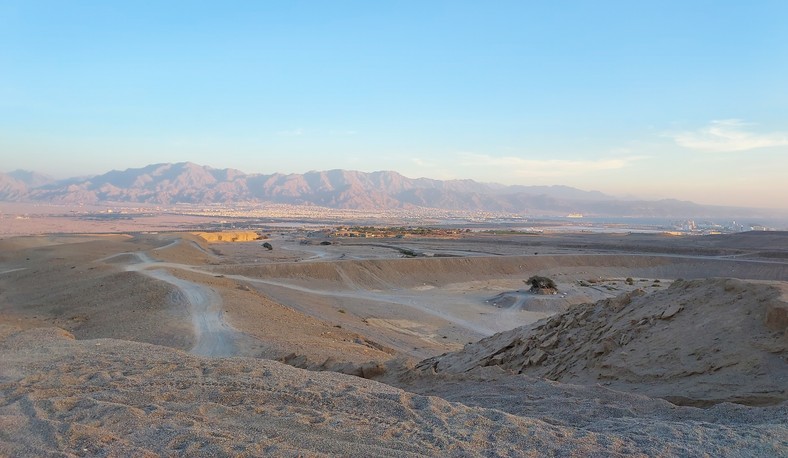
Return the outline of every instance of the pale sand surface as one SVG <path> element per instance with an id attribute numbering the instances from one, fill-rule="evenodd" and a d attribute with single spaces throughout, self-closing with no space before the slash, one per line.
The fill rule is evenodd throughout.
<path id="1" fill-rule="evenodd" d="M 758 330 L 758 306 L 776 303 L 788 279 L 788 264 L 779 260 L 781 240 L 740 237 L 695 247 L 658 239 L 609 238 L 577 251 L 575 239 L 463 240 L 336 240 L 325 246 L 296 233 L 284 232 L 268 239 L 275 249 L 268 251 L 257 242 L 209 244 L 189 234 L 45 236 L 0 239 L 0 324 L 5 323 L 2 345 L 2 401 L 0 452 L 12 455 L 238 454 L 455 455 L 591 454 L 654 455 L 774 456 L 786 452 L 786 406 L 751 407 L 720 404 L 708 409 L 678 407 L 665 401 L 600 388 L 596 384 L 690 403 L 725 400 L 773 404 L 785 398 L 785 325 L 777 314 L 770 332 Z M 641 306 L 599 319 L 627 324 L 683 301 L 684 309 L 659 324 L 631 356 L 600 362 L 596 372 L 574 367 L 583 350 L 567 343 L 544 346 L 550 353 L 533 375 L 551 378 L 550 367 L 567 366 L 565 381 L 588 386 L 565 385 L 517 374 L 523 365 L 486 364 L 475 348 L 489 349 L 540 319 L 640 289 L 647 293 L 630 301 Z M 703 333 L 732 337 L 722 351 L 733 363 L 717 371 L 729 378 L 741 367 L 752 382 L 722 383 L 692 365 L 714 372 L 713 358 L 687 359 L 693 350 L 718 354 L 719 343 L 695 339 L 691 324 L 717 313 L 723 305 L 745 305 L 752 322 L 729 313 L 726 323 L 750 323 L 729 329 L 713 323 Z M 561 294 L 549 297 L 527 295 L 523 280 L 536 273 L 556 279 Z M 710 277 L 746 278 L 727 292 L 725 280 L 713 280 L 696 292 L 669 286 L 676 278 L 699 279 Z M 449 352 L 462 370 L 412 370 L 417 361 Z M 290 366 L 363 375 L 418 393 L 448 399 L 426 398 L 357 377 L 303 371 Z M 677 341 L 687 352 L 667 361 L 646 348 L 666 349 Z M 617 330 L 597 328 L 601 332 L 578 339 L 597 346 Z M 652 370 L 650 381 L 627 375 L 631 367 Z M 605 244 L 629 242 L 628 253 L 610 252 Z M 402 248 L 433 256 L 402 259 Z M 772 356 L 752 362 L 754 346 Z M 687 373 L 663 382 L 658 373 Z M 692 316 L 689 302 L 708 307 Z M 540 333 L 540 346 L 554 336 Z M 635 253 L 639 243 L 649 254 Z"/>
<path id="2" fill-rule="evenodd" d="M 51 328 L 25 331 L 0 327 L 2 358 L 0 416 L 0 452 L 15 456 L 59 456 L 62 452 L 73 456 L 174 455 L 228 455 L 243 456 L 286 455 L 409 456 L 438 455 L 489 456 L 692 455 L 735 456 L 748 455 L 773 456 L 782 452 L 786 437 L 786 409 L 743 410 L 732 406 L 711 413 L 672 407 L 666 403 L 614 392 L 586 393 L 573 388 L 539 386 L 534 395 L 543 396 L 540 408 L 561 406 L 568 392 L 575 398 L 560 424 L 552 424 L 535 410 L 519 415 L 413 394 L 380 383 L 329 372 L 309 372 L 274 362 L 248 358 L 199 358 L 172 349 L 112 339 L 74 341 L 67 333 Z M 524 390 L 528 379 L 522 379 L 518 390 Z M 479 399 L 485 391 L 476 390 Z"/>

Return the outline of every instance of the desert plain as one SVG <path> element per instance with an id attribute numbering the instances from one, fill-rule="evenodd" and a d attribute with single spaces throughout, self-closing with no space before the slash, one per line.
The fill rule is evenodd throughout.
<path id="1" fill-rule="evenodd" d="M 253 241 L 228 232 L 224 238 L 188 232 L 134 232 L 5 236 L 0 241 L 0 456 L 788 456 L 788 232 L 761 232 L 691 237 L 630 233 L 499 234 L 473 232 L 451 237 L 358 238 L 326 237 L 284 227 Z M 536 274 L 555 280 L 557 294 L 535 294 L 525 281 Z"/>

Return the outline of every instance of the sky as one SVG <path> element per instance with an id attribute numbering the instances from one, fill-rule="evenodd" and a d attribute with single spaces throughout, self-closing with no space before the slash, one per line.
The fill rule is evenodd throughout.
<path id="1" fill-rule="evenodd" d="M 297 173 L 338 168 L 365 171 L 394 170 L 406 176 L 530 185 L 567 185 L 624 197 L 673 198 L 711 204 L 788 209 L 788 1 L 649 1 L 311 1 L 71 1 L 0 0 L 0 171 L 33 170 L 59 178 L 88 175 L 164 162 L 188 161 L 217 168 L 236 168 L 248 173 Z"/>

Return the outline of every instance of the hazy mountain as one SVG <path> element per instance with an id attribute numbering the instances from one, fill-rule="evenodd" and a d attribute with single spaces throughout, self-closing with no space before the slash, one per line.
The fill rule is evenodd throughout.
<path id="1" fill-rule="evenodd" d="M 509 186 L 493 183 L 487 185 L 495 192 L 504 194 L 523 193 L 531 195 L 548 195 L 555 198 L 561 199 L 585 201 L 610 200 L 615 200 L 615 197 L 596 191 L 586 191 L 571 187 L 562 185 L 542 186 L 533 186 L 513 185 Z"/>
<path id="2" fill-rule="evenodd" d="M 42 186 L 57 181 L 52 177 L 32 171 L 18 169 L 7 174 L 31 188 Z"/>
<path id="3" fill-rule="evenodd" d="M 10 174 L 0 173 L 0 200 L 5 201 L 13 201 L 21 199 L 27 195 L 28 187 L 24 182 L 17 179 Z"/>
<path id="4" fill-rule="evenodd" d="M 99 176 L 56 181 L 34 172 L 17 171 L 0 175 L 0 201 L 44 201 L 58 203 L 83 203 L 122 202 L 166 205 L 180 203 L 205 204 L 217 203 L 262 202 L 313 205 L 334 208 L 371 210 L 384 208 L 403 209 L 420 207 L 461 210 L 563 215 L 570 213 L 610 216 L 644 216 L 677 218 L 709 216 L 754 215 L 752 211 L 700 205 L 676 200 L 648 201 L 623 200 L 595 191 L 585 191 L 565 186 L 509 186 L 464 180 L 435 180 L 426 178 L 410 179 L 390 170 L 370 173 L 343 170 L 311 171 L 304 174 L 249 174 L 233 169 L 215 169 L 186 162 L 174 164 L 158 164 L 120 171 L 114 170 Z"/>
<path id="5" fill-rule="evenodd" d="M 54 178 L 34 172 L 22 170 L 17 170 L 7 173 L 0 173 L 0 201 L 12 201 L 21 199 L 25 197 L 30 189 L 42 186 L 54 182 Z"/>
<path id="6" fill-rule="evenodd" d="M 232 169 L 215 169 L 190 163 L 148 165 L 142 168 L 113 171 L 90 178 L 30 186 L 25 195 L 23 187 L 15 186 L 20 191 L 8 196 L 13 199 L 24 198 L 63 203 L 133 202 L 163 204 L 188 203 L 275 202 L 279 203 L 316 205 L 325 207 L 361 209 L 426 207 L 459 210 L 477 210 L 522 212 L 530 207 L 543 208 L 556 208 L 558 199 L 572 198 L 586 201 L 614 199 L 597 192 L 587 192 L 563 186 L 546 187 L 508 186 L 480 183 L 470 180 L 436 180 L 424 178 L 412 179 L 390 171 L 368 173 L 342 170 L 312 171 L 302 174 L 248 174 Z M 566 204 L 566 209 L 573 212 L 573 206 Z"/>

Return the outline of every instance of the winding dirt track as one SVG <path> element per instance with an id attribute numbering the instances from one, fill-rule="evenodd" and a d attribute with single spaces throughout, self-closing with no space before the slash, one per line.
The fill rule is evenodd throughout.
<path id="1" fill-rule="evenodd" d="M 218 335 L 226 335 L 231 327 L 220 317 L 221 297 L 210 288 L 175 277 L 164 270 L 149 270 L 152 267 L 178 269 L 213 277 L 217 272 L 204 270 L 192 265 L 154 261 L 144 253 L 133 253 L 141 262 L 128 265 L 127 270 L 135 271 L 166 282 L 178 288 L 192 306 L 198 341 L 205 339 L 220 342 L 225 339 Z M 406 306 L 445 320 L 482 335 L 491 335 L 501 330 L 501 320 L 492 320 L 487 324 L 465 320 L 447 310 L 436 307 L 430 302 L 429 297 L 404 290 L 397 290 L 392 292 L 370 291 L 363 289 L 352 289 L 339 291 L 306 287 L 282 281 L 258 278 L 237 274 L 224 274 L 226 278 L 249 283 L 279 287 L 294 291 L 316 295 L 370 301 L 398 306 Z M 196 354 L 206 354 L 197 352 L 196 348 L 210 348 L 211 344 L 198 343 L 192 351 Z M 208 352 L 209 356 L 227 356 L 218 348 L 216 352 Z M 470 300 L 465 306 L 479 306 Z"/>
<path id="2" fill-rule="evenodd" d="M 205 356 L 232 356 L 236 354 L 235 336 L 236 332 L 223 320 L 221 308 L 222 300 L 218 293 L 208 287 L 181 279 L 174 276 L 166 270 L 142 270 L 143 274 L 170 284 L 176 287 L 189 305 L 197 341 L 190 352 L 196 355 Z"/>
<path id="3" fill-rule="evenodd" d="M 410 284 L 421 278 L 418 273 L 424 268 L 440 282 L 450 277 L 456 278 L 457 272 L 465 272 L 466 281 L 471 280 L 476 272 L 496 272 L 501 275 L 521 272 L 526 269 L 552 268 L 566 264 L 584 266 L 619 264 L 621 268 L 640 274 L 692 277 L 733 273 L 736 267 L 744 267 L 743 276 L 762 279 L 785 278 L 786 264 L 779 262 L 738 260 L 699 256 L 620 256 L 606 255 L 523 257 L 482 257 L 408 260 L 407 269 L 402 260 L 376 260 L 344 261 L 338 266 L 330 255 L 315 247 L 282 247 L 294 251 L 306 251 L 318 262 L 276 264 L 243 269 L 235 268 L 223 269 L 223 277 L 253 285 L 264 285 L 312 295 L 362 301 L 400 308 L 405 307 L 433 316 L 482 336 L 486 336 L 522 324 L 516 321 L 528 318 L 530 323 L 543 316 L 525 317 L 511 314 L 520 310 L 523 301 L 519 297 L 513 307 L 494 313 L 472 313 L 473 317 L 462 311 L 481 309 L 478 298 L 460 295 L 447 298 L 424 292 Z M 123 255 L 130 256 L 124 269 L 137 272 L 176 287 L 182 300 L 188 305 L 196 338 L 192 353 L 205 356 L 229 356 L 237 354 L 239 333 L 223 319 L 222 299 L 218 292 L 208 286 L 176 277 L 170 270 L 180 270 L 211 277 L 218 275 L 216 270 L 204 270 L 203 266 L 153 260 L 145 251 L 112 255 L 104 260 Z M 179 245 L 179 239 L 150 251 L 158 251 Z M 297 279 L 305 274 L 315 280 L 305 283 Z M 337 281 L 345 286 L 336 289 Z"/>
<path id="4" fill-rule="evenodd" d="M 194 355 L 220 357 L 237 355 L 236 341 L 238 334 L 222 317 L 222 300 L 220 295 L 212 288 L 176 277 L 162 267 L 178 268 L 192 270 L 191 266 L 159 262 L 154 260 L 144 252 L 121 253 L 102 259 L 106 260 L 123 255 L 131 255 L 138 260 L 126 265 L 125 270 L 139 273 L 174 286 L 179 293 L 182 300 L 186 302 L 189 308 L 195 333 L 196 342 L 190 351 Z M 160 267 L 152 270 L 151 267 Z"/>

